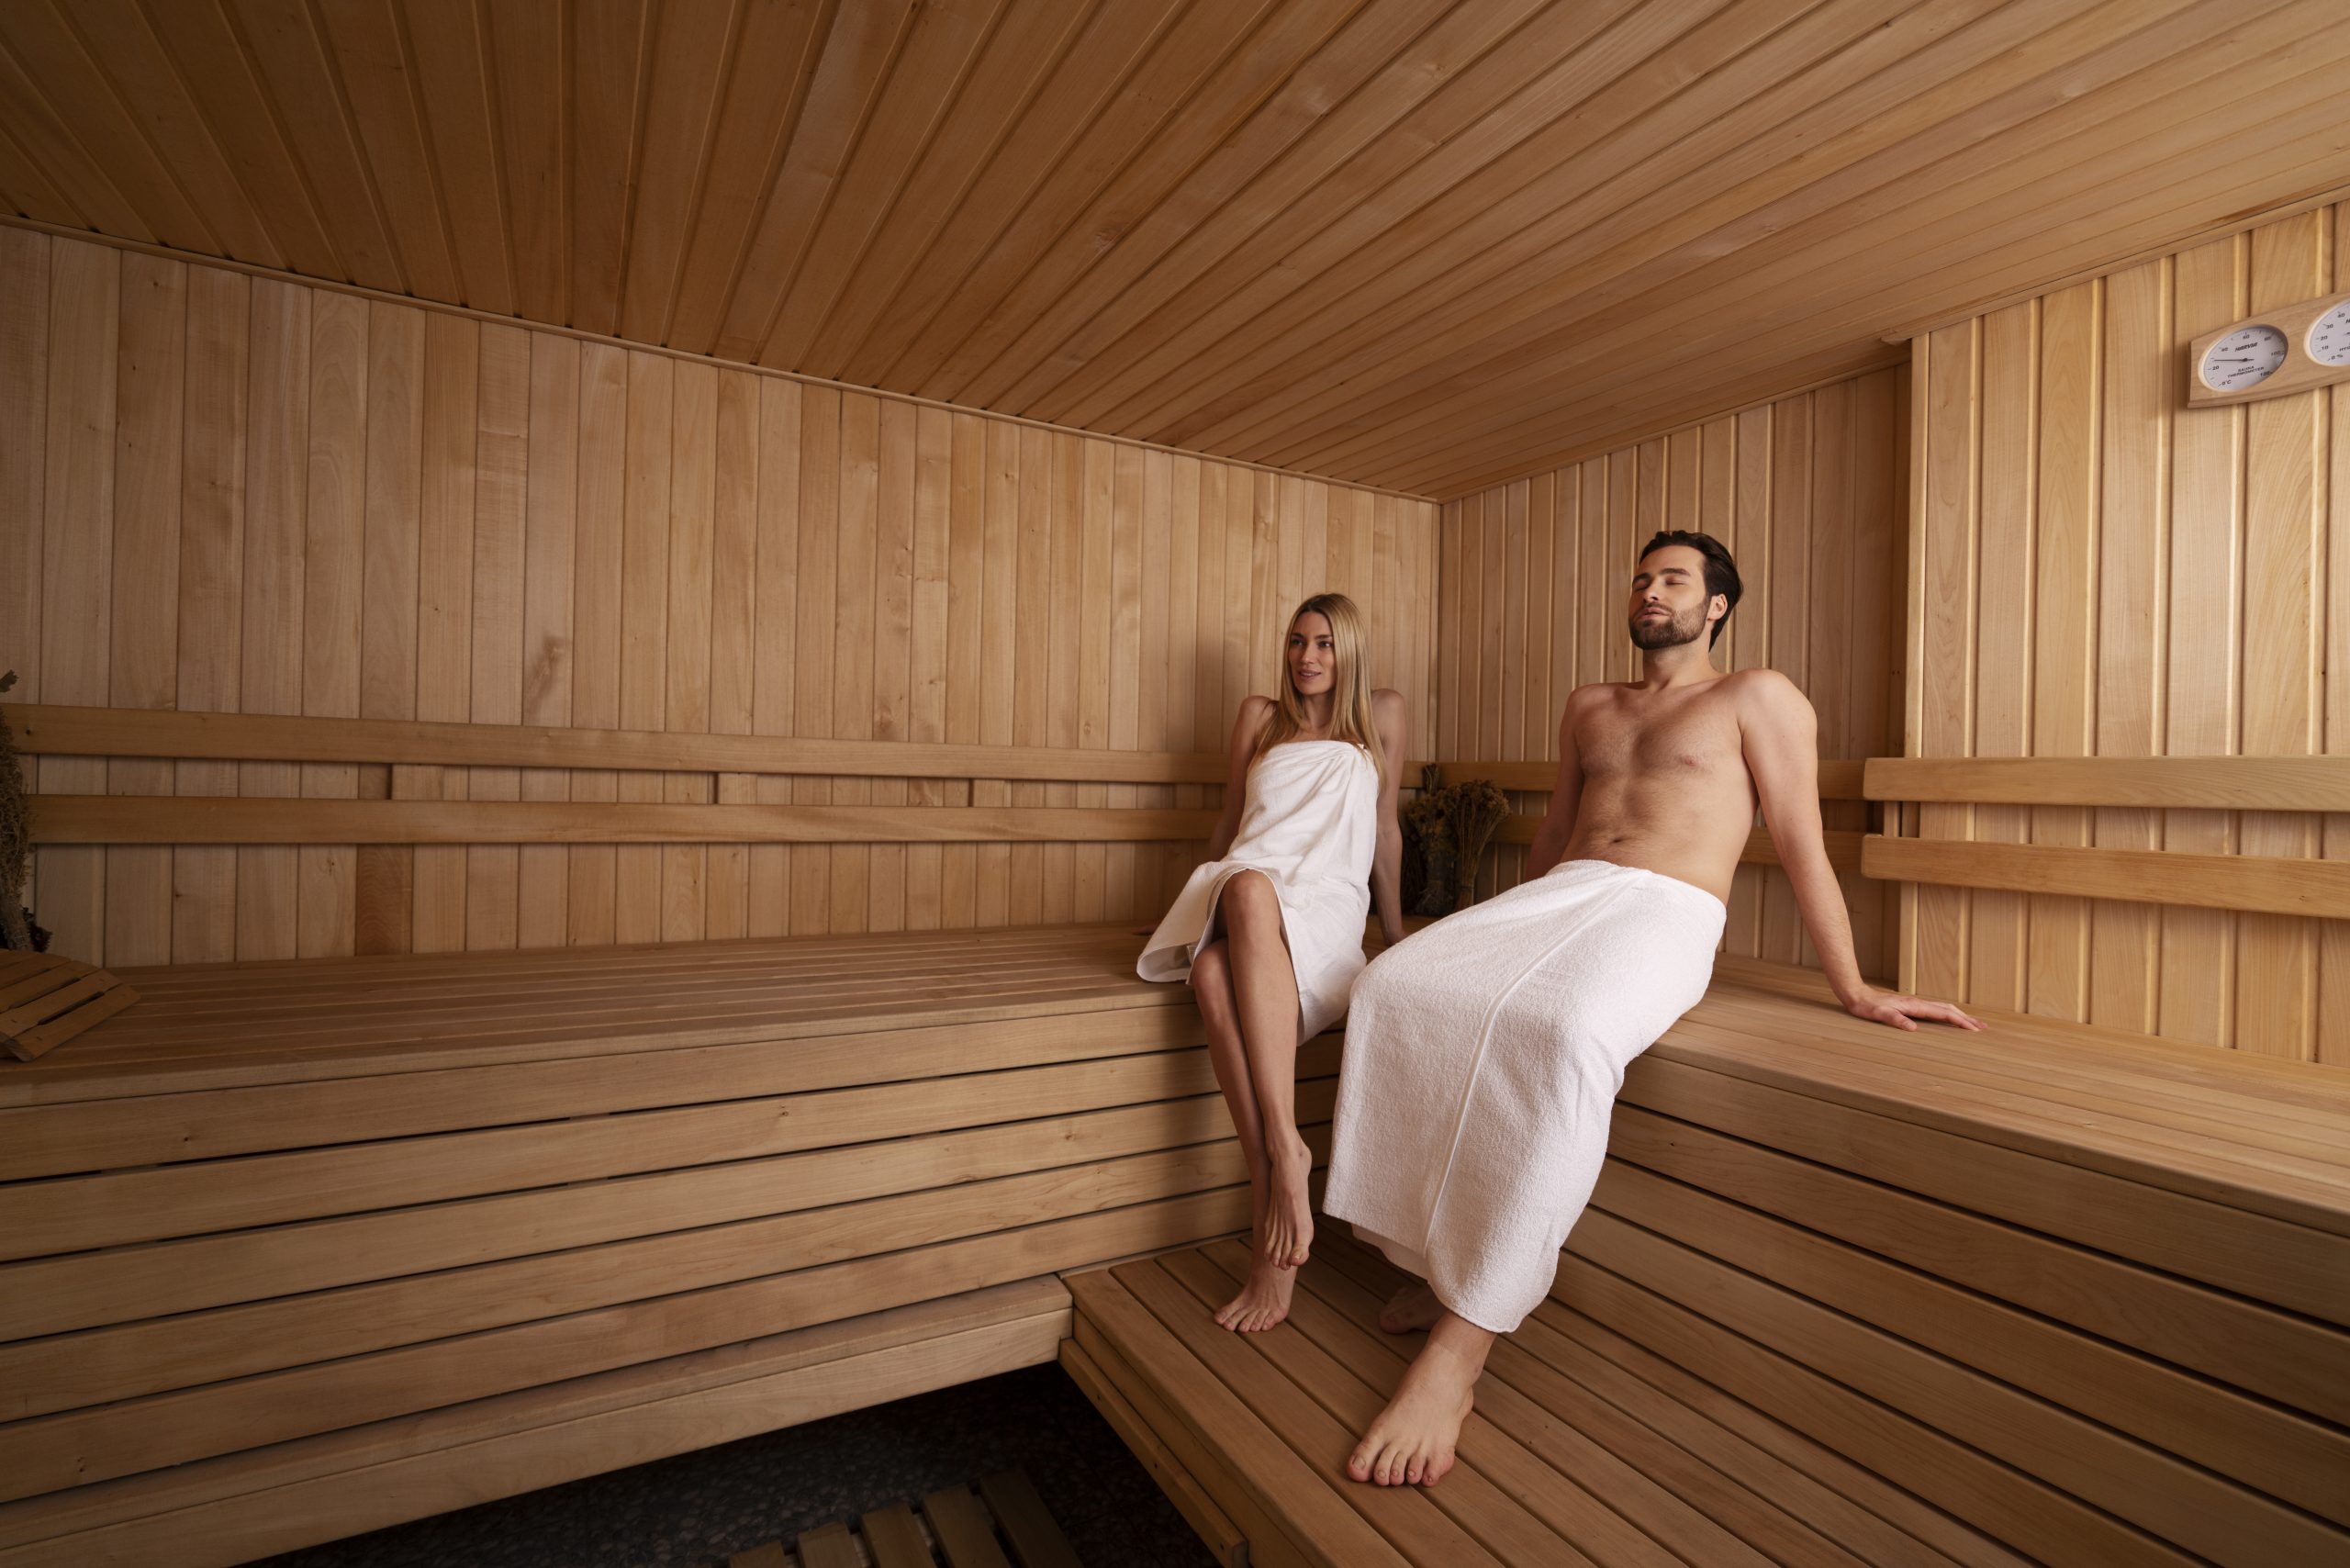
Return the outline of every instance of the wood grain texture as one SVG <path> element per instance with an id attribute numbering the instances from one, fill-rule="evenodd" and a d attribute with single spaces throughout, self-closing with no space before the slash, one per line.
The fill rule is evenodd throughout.
<path id="1" fill-rule="evenodd" d="M 1915 830 L 1927 841 L 2006 841 L 2064 850 L 2065 866 L 2089 846 L 2135 872 L 2128 904 L 2096 900 L 2097 876 L 2077 876 L 2072 899 L 2015 891 L 2015 879 L 1918 890 L 1917 983 L 1971 1000 L 2301 1059 L 2334 1059 L 2339 994 L 2319 978 L 2330 926 L 2299 915 L 2289 896 L 2231 907 L 2212 885 L 2183 876 L 2179 899 L 2135 902 L 2160 886 L 2164 854 L 2225 870 L 2227 856 L 2251 857 L 2288 881 L 2327 853 L 2327 820 L 2344 801 L 2327 715 L 2339 701 L 2324 630 L 2341 612 L 2328 528 L 2332 477 L 2344 462 L 2338 389 L 2315 389 L 2243 408 L 2187 406 L 2188 344 L 2249 311 L 2338 289 L 2338 206 L 2300 211 L 2079 282 L 1919 340 L 1915 442 L 1929 474 L 1914 524 L 1925 633 L 1913 673 L 1918 725 L 1907 759 L 1876 764 L 1877 796 L 1924 801 Z"/>
<path id="2" fill-rule="evenodd" d="M 1899 357 L 1882 340 L 2350 182 L 2333 113 L 2350 33 L 2331 0 L 1897 4 L 1603 0 L 1589 6 L 1321 0 L 960 0 L 936 6 L 599 4 L 565 18 L 531 7 L 346 6 L 321 12 L 254 0 L 185 0 L 156 15 L 129 0 L 27 0 L 0 22 L 0 213 L 666 347 L 1446 498 L 1565 465 L 1794 388 L 1838 380 Z M 1673 368 L 1628 386 L 1615 367 L 1634 352 Z"/>
<path id="3" fill-rule="evenodd" d="M 0 456 L 15 502 L 0 525 L 28 602 L 0 628 L 0 659 L 21 671 L 36 789 L 82 795 L 299 798 L 286 822 L 511 819 L 483 841 L 407 826 L 361 844 L 246 823 L 216 841 L 42 846 L 39 910 L 69 955 L 96 963 L 415 952 L 990 924 L 1156 913 L 1199 854 L 1234 708 L 1277 676 L 1270 629 L 1306 590 L 1348 590 L 1371 619 L 1378 680 L 1408 693 L 1418 735 L 1433 713 L 1433 506 L 1283 477 L 1281 507 L 1254 508 L 1259 471 L 514 325 L 8 230 L 10 383 Z M 800 809 L 879 813 L 866 827 L 716 828 Z M 1058 819 L 1087 843 L 1038 842 L 1013 812 L 1144 812 Z M 448 260 L 470 283 L 498 271 L 476 251 Z M 1287 577 L 1225 569 L 1263 547 Z M 1361 547 L 1383 505 L 1391 549 Z M 612 833 L 631 812 L 669 826 Z M 415 240 L 418 276 L 443 267 Z"/>

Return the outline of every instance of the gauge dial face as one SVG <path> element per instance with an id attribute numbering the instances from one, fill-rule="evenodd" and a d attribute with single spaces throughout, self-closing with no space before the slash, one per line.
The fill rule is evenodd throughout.
<path id="1" fill-rule="evenodd" d="M 2284 362 L 2287 347 L 2286 336 L 2275 327 L 2256 323 L 2235 330 L 2217 341 L 2206 352 L 2199 368 L 2202 381 L 2214 391 L 2226 392 L 2247 389 L 2267 379 Z"/>
<path id="2" fill-rule="evenodd" d="M 2350 364 L 2350 298 L 2336 304 L 2318 318 L 2310 330 L 2305 342 L 2306 353 L 2317 363 L 2328 365 Z"/>

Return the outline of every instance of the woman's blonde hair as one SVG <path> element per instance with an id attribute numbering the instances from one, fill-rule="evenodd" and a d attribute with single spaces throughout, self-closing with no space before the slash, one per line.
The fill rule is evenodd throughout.
<path id="1" fill-rule="evenodd" d="M 1373 715 L 1367 639 L 1358 606 L 1345 594 L 1327 592 L 1312 596 L 1302 602 L 1290 618 L 1282 642 L 1281 673 L 1274 710 L 1257 738 L 1251 767 L 1272 747 L 1296 738 L 1305 728 L 1305 711 L 1289 671 L 1287 639 L 1305 614 L 1320 614 L 1328 622 L 1336 660 L 1330 738 L 1362 745 L 1371 754 L 1383 781 L 1386 762 Z"/>

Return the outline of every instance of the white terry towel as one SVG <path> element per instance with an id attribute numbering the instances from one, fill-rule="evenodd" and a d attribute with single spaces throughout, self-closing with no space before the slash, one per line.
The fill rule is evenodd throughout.
<path id="1" fill-rule="evenodd" d="M 1353 742 L 1325 740 L 1281 743 L 1266 752 L 1250 769 L 1241 825 L 1225 858 L 1197 867 L 1147 944 L 1136 967 L 1145 980 L 1186 980 L 1194 957 L 1219 931 L 1220 893 L 1231 877 L 1245 869 L 1264 872 L 1277 891 L 1299 992 L 1302 1038 L 1318 1034 L 1347 1013 L 1349 990 L 1365 965 L 1362 943 L 1370 904 L 1369 879 L 1376 847 L 1379 772 L 1370 752 Z"/>
<path id="2" fill-rule="evenodd" d="M 1548 1293 L 1567 1233 L 1588 1201 L 1605 1157 L 1611 1111 L 1626 1066 L 1704 995 L 1726 914 L 1722 903 L 1702 889 L 1654 872 L 1580 859 L 1427 927 L 1371 963 L 1352 992 L 1324 1209 L 1430 1284 L 1438 1300 L 1464 1319 L 1497 1332 L 1511 1331 Z"/>

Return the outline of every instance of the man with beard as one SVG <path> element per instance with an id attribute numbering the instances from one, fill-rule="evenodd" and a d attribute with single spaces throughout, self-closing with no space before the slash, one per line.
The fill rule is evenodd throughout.
<path id="1" fill-rule="evenodd" d="M 1859 975 L 1841 893 L 1825 853 L 1817 790 L 1816 716 L 1794 683 L 1767 668 L 1722 672 L 1710 650 L 1742 588 L 1729 551 L 1707 534 L 1675 530 L 1653 536 L 1637 561 L 1628 610 L 1629 637 L 1644 656 L 1637 680 L 1582 686 L 1569 696 L 1560 725 L 1558 781 L 1520 887 L 1430 926 L 1379 957 L 1352 991 L 1325 1209 L 1426 1282 L 1399 1293 L 1380 1319 L 1390 1333 L 1429 1329 L 1429 1338 L 1348 1463 L 1359 1482 L 1432 1484 L 1447 1472 L 1492 1339 L 1513 1329 L 1550 1290 L 1562 1241 L 1588 1200 L 1604 1159 L 1610 1112 L 1626 1066 L 1704 995 L 1725 919 L 1725 902 L 1759 803 L 1826 975 L 1848 1012 L 1904 1030 L 1921 1018 L 1978 1029 L 1957 1007 L 1881 991 Z"/>

